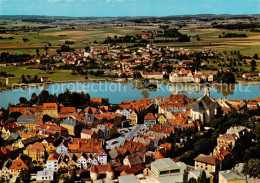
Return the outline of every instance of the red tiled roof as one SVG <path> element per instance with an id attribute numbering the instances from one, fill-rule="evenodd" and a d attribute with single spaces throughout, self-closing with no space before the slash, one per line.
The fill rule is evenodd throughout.
<path id="1" fill-rule="evenodd" d="M 25 163 L 24 163 L 20 157 L 18 157 L 12 164 L 10 167 L 10 169 L 21 170 L 22 169 L 26 169 L 27 167 Z"/>
<path id="2" fill-rule="evenodd" d="M 90 172 L 94 172 L 98 173 L 105 172 L 114 172 L 111 165 L 110 164 L 107 164 L 103 165 L 96 165 L 91 167 Z"/>
<path id="3" fill-rule="evenodd" d="M 43 106 L 43 110 L 48 109 L 58 109 L 58 107 L 56 103 L 44 103 Z"/>
<path id="4" fill-rule="evenodd" d="M 74 107 L 62 107 L 61 106 L 60 111 L 59 113 L 63 114 L 76 112 L 76 108 Z"/>
<path id="5" fill-rule="evenodd" d="M 207 155 L 201 154 L 195 158 L 193 159 L 196 161 L 209 164 L 212 165 L 217 165 L 221 163 L 220 160 L 217 159 L 217 158 Z"/>
<path id="6" fill-rule="evenodd" d="M 146 120 L 156 120 L 156 117 L 153 115 L 155 114 L 149 113 L 143 118 Z"/>
<path id="7" fill-rule="evenodd" d="M 161 152 L 160 151 L 156 151 L 153 158 L 157 160 L 157 159 L 161 159 L 165 157 L 161 154 Z"/>

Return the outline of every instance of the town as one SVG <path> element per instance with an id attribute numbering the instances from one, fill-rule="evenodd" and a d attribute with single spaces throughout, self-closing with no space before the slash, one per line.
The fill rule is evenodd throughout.
<path id="1" fill-rule="evenodd" d="M 100 98 L 92 98 L 87 94 L 79 94 L 68 91 L 58 96 L 54 96 L 43 90 L 38 96 L 33 94 L 30 100 L 21 97 L 19 104 L 9 106 L 7 110 L 1 108 L 1 165 L 0 174 L 2 182 L 6 182 L 55 181 L 61 180 L 68 182 L 87 180 L 97 181 L 103 178 L 107 182 L 118 182 L 122 183 L 129 182 L 195 182 L 199 181 L 214 182 L 225 182 L 234 181 L 245 182 L 251 179 L 259 178 L 259 171 L 254 168 L 259 167 L 259 134 L 260 98 L 245 100 L 215 99 L 210 97 L 210 92 L 206 87 L 203 97 L 197 99 L 189 98 L 185 95 L 171 95 L 166 98 L 159 96 L 153 99 L 146 98 L 132 101 L 125 101 L 118 105 L 110 104 L 108 100 Z"/>
<path id="2" fill-rule="evenodd" d="M 260 183 L 260 27 L 259 0 L 242 1 L 182 0 L 45 0 L 30 1 L 26 0 L 0 0 L 0 183 L 183 183 Z"/>

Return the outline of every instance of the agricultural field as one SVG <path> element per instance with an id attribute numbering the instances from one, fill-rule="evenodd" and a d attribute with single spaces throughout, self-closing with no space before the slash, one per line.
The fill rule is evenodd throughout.
<path id="1" fill-rule="evenodd" d="M 72 41 L 76 43 L 71 46 L 77 50 L 81 49 L 88 45 L 93 46 L 95 41 L 104 41 L 108 36 L 113 37 L 117 35 L 118 37 L 128 35 L 139 34 L 147 30 L 161 30 L 158 25 L 150 26 L 136 26 L 130 25 L 119 27 L 115 27 L 114 25 L 106 24 L 105 25 L 89 26 L 75 26 L 74 29 L 64 30 L 65 27 L 49 28 L 39 32 L 23 32 L 17 35 L 11 34 L 0 34 L 4 38 L 12 37 L 15 38 L 11 40 L 7 39 L 0 39 L 0 52 L 8 51 L 19 54 L 24 53 L 35 54 L 35 50 L 39 47 L 41 55 L 45 53 L 44 48 L 47 44 L 49 48 L 48 53 L 55 54 L 57 49 L 67 41 Z M 179 43 L 158 43 L 159 46 L 173 46 L 177 48 L 183 47 L 198 51 L 208 49 L 213 49 L 219 51 L 229 51 L 238 50 L 245 55 L 252 55 L 256 53 L 260 53 L 260 32 L 238 31 L 232 31 L 221 29 L 197 29 L 192 24 L 191 26 L 179 29 L 180 32 L 189 36 L 192 36 L 191 42 Z M 225 34 L 230 33 L 235 33 L 246 34 L 247 38 L 219 38 L 219 35 L 223 35 L 223 31 Z M 7 27 L 16 26 L 35 26 L 39 24 L 28 23 L 28 25 L 25 23 L 6 25 Z M 23 42 L 24 37 L 30 40 L 27 42 Z M 195 38 L 199 35 L 200 41 Z M 155 39 L 166 39 L 161 37 Z"/>

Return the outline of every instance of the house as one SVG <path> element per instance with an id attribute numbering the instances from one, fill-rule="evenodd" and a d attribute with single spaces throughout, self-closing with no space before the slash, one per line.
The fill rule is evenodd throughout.
<path id="1" fill-rule="evenodd" d="M 216 173 L 220 170 L 222 169 L 222 165 L 220 160 L 214 157 L 208 155 L 200 154 L 200 155 L 195 158 L 194 157 L 195 165 L 195 170 L 203 170 L 208 173 Z"/>
<path id="2" fill-rule="evenodd" d="M 210 98 L 208 94 L 203 94 L 205 95 L 196 102 L 196 103 L 191 106 L 190 113 L 193 121 L 199 120 L 203 123 L 209 123 L 214 117 L 217 113 L 218 105 L 214 100 Z"/>
<path id="3" fill-rule="evenodd" d="M 165 99 L 160 95 L 156 97 L 155 100 L 156 105 L 157 105 Z"/>
<path id="4" fill-rule="evenodd" d="M 142 75 L 143 78 L 150 79 L 163 79 L 163 73 L 161 72 L 144 72 Z"/>
<path id="5" fill-rule="evenodd" d="M 235 145 L 235 143 L 238 138 L 235 134 L 222 134 L 224 135 L 220 135 L 217 139 L 217 147 L 221 148 L 222 147 L 229 149 L 232 149 Z"/>
<path id="6" fill-rule="evenodd" d="M 48 115 L 54 118 L 55 118 L 59 117 L 58 112 L 58 105 L 55 103 L 43 103 L 42 110 L 42 115 Z"/>
<path id="7" fill-rule="evenodd" d="M 46 170 L 49 171 L 57 171 L 58 169 L 58 160 L 60 156 L 60 155 L 56 153 L 51 153 L 53 154 L 50 154 L 46 162 Z"/>
<path id="8" fill-rule="evenodd" d="M 35 112 L 37 111 L 37 107 L 40 107 L 38 106 L 36 107 L 9 107 L 9 114 L 15 112 L 19 112 L 23 114 L 24 115 L 31 115 L 35 114 L 36 116 Z"/>
<path id="9" fill-rule="evenodd" d="M 71 115 L 76 112 L 76 108 L 74 107 L 61 107 L 59 113 L 59 117 L 63 117 L 64 118 L 73 116 Z"/>
<path id="10" fill-rule="evenodd" d="M 133 125 L 137 125 L 138 123 L 138 115 L 136 111 L 134 109 L 130 114 L 130 118 L 132 126 Z"/>
<path id="11" fill-rule="evenodd" d="M 18 124 L 16 123 L 10 123 L 12 124 L 5 125 L 3 126 L 1 131 L 2 131 L 3 134 L 7 133 L 7 132 L 10 128 L 13 129 L 17 128 L 18 126 Z"/>
<path id="12" fill-rule="evenodd" d="M 246 183 L 247 181 L 247 180 L 246 176 L 243 175 L 234 170 L 226 170 L 224 171 L 219 171 L 219 183 Z"/>
<path id="13" fill-rule="evenodd" d="M 41 171 L 38 171 L 36 175 L 36 181 L 41 181 L 41 182 L 45 181 L 48 182 L 53 181 L 54 177 L 54 171 L 50 170 L 47 171 L 45 170 Z"/>
<path id="14" fill-rule="evenodd" d="M 62 155 L 64 156 L 60 156 L 58 163 L 58 170 L 68 170 L 68 162 L 70 161 L 70 157 L 67 155 Z"/>
<path id="15" fill-rule="evenodd" d="M 140 137 L 136 136 L 135 138 L 134 136 L 133 142 L 138 142 L 139 143 L 146 144 L 146 145 L 149 150 L 153 150 L 155 146 L 154 147 L 154 142 L 148 138 L 142 137 Z"/>
<path id="16" fill-rule="evenodd" d="M 9 169 L 12 164 L 12 160 L 10 159 L 9 159 L 5 161 L 1 169 L 0 170 L 0 177 L 3 178 L 5 179 L 3 180 L 9 180 L 9 175 L 10 169 Z"/>
<path id="17" fill-rule="evenodd" d="M 227 131 L 226 134 L 234 134 L 239 138 L 240 138 L 245 135 L 245 134 L 250 132 L 251 131 L 250 129 L 243 126 L 235 126 L 233 127 L 234 126 L 230 127 Z"/>
<path id="18" fill-rule="evenodd" d="M 153 176 L 157 177 L 161 177 L 170 176 L 178 174 L 183 173 L 187 166 L 183 163 L 179 162 L 174 162 L 172 159 L 168 158 L 164 158 L 162 159 L 158 159 L 151 163 L 151 172 Z"/>
<path id="19" fill-rule="evenodd" d="M 27 169 L 28 167 L 25 163 L 21 158 L 20 156 L 14 160 L 9 168 L 10 169 L 10 173 L 8 173 L 12 176 L 16 176 L 15 177 L 19 176 L 20 173 L 22 169 Z"/>
<path id="20" fill-rule="evenodd" d="M 67 143 L 63 141 L 63 142 L 60 143 L 56 148 L 56 152 L 59 154 L 64 155 L 68 153 L 68 144 Z"/>
<path id="21" fill-rule="evenodd" d="M 125 109 L 121 111 L 121 114 L 127 118 L 125 119 L 130 119 L 131 110 L 130 110 Z"/>
<path id="22" fill-rule="evenodd" d="M 131 167 L 135 166 L 139 164 L 142 164 L 145 160 L 145 154 L 138 152 L 131 154 L 126 156 L 124 160 L 123 159 L 123 164 L 128 166 Z"/>
<path id="23" fill-rule="evenodd" d="M 74 137 L 75 133 L 76 120 L 68 117 L 69 118 L 64 119 L 61 123 L 60 125 L 65 128 L 69 130 L 68 131 L 69 135 L 73 135 Z"/>
<path id="24" fill-rule="evenodd" d="M 97 128 L 93 128 L 91 129 L 97 133 L 97 138 L 100 139 L 104 139 L 102 138 L 107 139 L 111 138 L 110 137 L 110 131 L 109 127 L 103 124 L 100 124 L 95 127 Z"/>
<path id="25" fill-rule="evenodd" d="M 253 77 L 258 76 L 258 74 L 252 73 L 244 73 L 242 76 L 243 79 L 248 79 Z"/>
<path id="26" fill-rule="evenodd" d="M 49 78 L 47 77 L 41 77 L 40 80 L 42 83 L 47 82 L 49 82 Z"/>
<path id="27" fill-rule="evenodd" d="M 108 164 L 107 163 L 107 153 L 102 149 L 101 148 L 98 152 L 97 157 L 99 158 L 97 158 L 99 163 L 102 165 Z"/>
<path id="28" fill-rule="evenodd" d="M 44 160 L 45 151 L 45 147 L 40 143 L 37 143 L 37 142 L 33 144 L 29 144 L 25 149 L 23 152 L 23 153 L 33 159 L 32 160 L 32 161 L 41 162 L 45 161 Z"/>
<path id="29" fill-rule="evenodd" d="M 104 175 L 106 175 L 106 178 L 111 180 L 113 179 L 115 175 L 114 170 L 113 170 L 111 165 L 109 164 L 105 164 L 107 165 L 96 165 L 91 167 L 90 170 L 90 176 L 93 181 L 97 180 L 99 176 L 103 174 Z"/>
<path id="30" fill-rule="evenodd" d="M 149 113 L 144 117 L 144 124 L 148 126 L 152 126 L 152 125 L 156 124 L 156 117 L 153 115 L 155 114 Z"/>
<path id="31" fill-rule="evenodd" d="M 166 123 L 167 121 L 167 119 L 165 115 L 163 114 L 159 114 L 158 113 L 157 118 L 158 123 L 162 125 Z"/>
<path id="32" fill-rule="evenodd" d="M 33 131 L 35 128 L 35 126 L 43 124 L 43 122 L 42 117 L 38 116 L 22 115 L 21 116 L 17 118 L 18 127 L 19 126 L 25 126 L 28 130 Z"/>
<path id="33" fill-rule="evenodd" d="M 67 136 L 68 134 L 68 129 L 65 128 L 61 126 L 58 126 L 54 124 L 48 123 L 44 123 L 44 124 L 37 126 L 36 126 L 34 131 L 41 135 L 45 135 L 47 136 L 54 135 L 63 136 Z"/>
<path id="34" fill-rule="evenodd" d="M 175 71 L 170 73 L 169 77 L 169 81 L 173 83 L 180 83 L 193 82 L 194 80 L 193 75 L 191 70 L 182 70 L 178 72 Z"/>
<path id="35" fill-rule="evenodd" d="M 81 134 L 81 138 L 84 139 L 92 139 L 97 138 L 97 133 L 95 131 L 87 129 L 82 129 Z"/>
<path id="36" fill-rule="evenodd" d="M 95 117 L 94 114 L 85 114 L 85 116 L 83 117 L 81 121 L 85 123 L 93 123 L 95 121 Z"/>
<path id="37" fill-rule="evenodd" d="M 56 147 L 52 144 L 54 143 L 47 143 L 46 146 L 47 144 L 46 152 L 49 154 L 56 152 Z M 44 143 L 43 141 L 42 143 Z"/>
<path id="38" fill-rule="evenodd" d="M 87 160 L 88 158 L 86 154 L 84 153 L 80 153 L 77 157 L 77 165 L 78 163 L 77 167 L 79 167 L 81 169 L 87 169 L 88 168 L 88 164 Z"/>
<path id="39" fill-rule="evenodd" d="M 7 66 L 6 62 L 0 62 L 0 67 L 6 67 Z"/>

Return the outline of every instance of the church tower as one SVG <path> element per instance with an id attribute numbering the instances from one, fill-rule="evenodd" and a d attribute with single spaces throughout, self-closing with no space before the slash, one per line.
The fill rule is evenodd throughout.
<path id="1" fill-rule="evenodd" d="M 206 94 L 209 98 L 210 96 L 210 91 L 208 86 L 205 86 L 204 89 L 204 97 Z"/>

